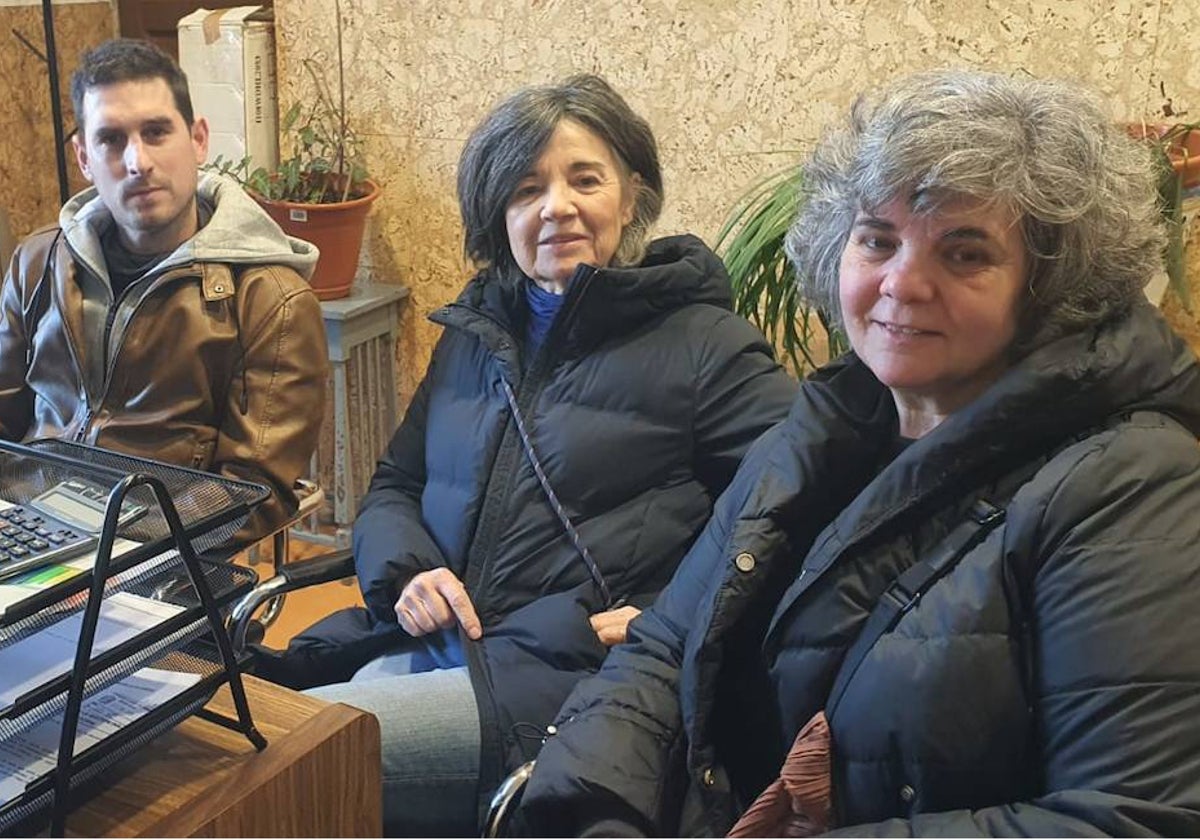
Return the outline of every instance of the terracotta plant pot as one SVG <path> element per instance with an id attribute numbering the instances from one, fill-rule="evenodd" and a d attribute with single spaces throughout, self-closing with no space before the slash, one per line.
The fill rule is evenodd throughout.
<path id="1" fill-rule="evenodd" d="M 1200 185 L 1200 129 L 1177 130 L 1174 125 L 1165 123 L 1129 123 L 1126 127 L 1129 134 L 1138 139 L 1149 138 L 1158 140 L 1169 132 L 1174 131 L 1166 150 L 1175 172 L 1180 176 L 1182 188 L 1187 189 Z"/>
<path id="2" fill-rule="evenodd" d="M 254 194 L 255 199 L 286 233 L 314 244 L 319 250 L 320 256 L 310 282 L 320 300 L 331 300 L 348 296 L 353 285 L 365 230 L 366 218 L 372 204 L 381 193 L 377 183 L 368 180 L 364 182 L 368 192 L 361 197 L 340 203 L 328 204 L 307 204 L 285 201 L 276 201 Z"/>

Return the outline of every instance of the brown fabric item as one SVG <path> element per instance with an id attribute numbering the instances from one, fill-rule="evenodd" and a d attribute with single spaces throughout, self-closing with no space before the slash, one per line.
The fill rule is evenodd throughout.
<path id="1" fill-rule="evenodd" d="M 729 832 L 728 837 L 812 837 L 830 829 L 832 809 L 831 791 L 831 745 L 830 734 L 824 711 L 819 711 L 808 721 L 798 734 L 785 760 L 778 779 L 770 784 L 756 799 Z"/>

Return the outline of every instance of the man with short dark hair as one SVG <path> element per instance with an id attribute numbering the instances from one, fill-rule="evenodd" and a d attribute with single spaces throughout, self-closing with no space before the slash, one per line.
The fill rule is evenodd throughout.
<path id="1" fill-rule="evenodd" d="M 60 437 L 262 483 L 272 488 L 272 497 L 257 514 L 250 531 L 261 535 L 279 526 L 296 508 L 293 486 L 314 451 L 321 422 L 327 364 L 321 307 L 306 280 L 318 256 L 313 245 L 288 237 L 233 181 L 198 173 L 208 151 L 208 122 L 193 116 L 185 75 L 170 57 L 148 42 L 116 38 L 85 54 L 70 86 L 78 130 L 72 141 L 78 166 L 93 186 L 68 201 L 56 225 L 35 232 L 18 246 L 0 293 L 0 437 L 13 440 Z"/>

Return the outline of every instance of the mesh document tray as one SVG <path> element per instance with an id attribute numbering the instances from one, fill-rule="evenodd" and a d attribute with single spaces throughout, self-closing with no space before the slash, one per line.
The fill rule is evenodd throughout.
<path id="1" fill-rule="evenodd" d="M 66 560 L 51 574 L 33 572 L 1 581 L 0 648 L 16 642 L 52 622 L 77 615 L 83 620 L 74 662 L 91 650 L 86 664 L 25 691 L 7 707 L 0 721 L 0 740 L 29 736 L 59 738 L 54 750 L 56 767 L 32 780 L 14 800 L 0 806 L 0 835 L 44 821 L 49 810 L 51 834 L 62 835 L 67 804 L 122 756 L 199 709 L 222 683 L 229 683 L 238 718 L 212 713 L 205 716 L 245 735 L 258 750 L 266 744 L 253 725 L 240 680 L 239 667 L 221 623 L 221 607 L 253 586 L 254 573 L 222 561 L 239 548 L 233 539 L 253 507 L 269 495 L 265 487 L 64 441 L 41 440 L 25 445 L 0 442 L 0 499 L 22 507 L 53 488 L 59 509 L 100 532 L 92 569 L 89 559 Z M 167 699 L 79 753 L 69 747 L 83 703 L 150 662 L 163 669 L 198 674 L 198 681 L 180 695 Z M 129 639 L 98 653 L 91 645 L 102 603 L 120 591 L 174 604 L 182 609 L 162 612 L 162 617 Z M 145 509 L 140 515 L 113 528 L 117 501 Z M 108 709 L 109 694 L 96 701 Z M 116 539 L 134 543 L 119 548 Z"/>
<path id="2" fill-rule="evenodd" d="M 130 475 L 144 475 L 161 482 L 176 509 L 184 531 L 196 553 L 228 547 L 232 554 L 231 539 L 247 518 L 251 509 L 269 496 L 269 490 L 262 485 L 228 479 L 205 472 L 183 468 L 74 443 L 45 438 L 23 445 L 0 441 L 0 497 L 20 506 L 66 479 L 78 477 L 109 489 Z M 118 530 L 119 536 L 142 544 L 114 559 L 107 572 L 112 577 L 155 558 L 168 560 L 174 546 L 168 523 L 150 487 L 143 484 L 132 487 L 125 498 L 147 507 L 147 513 Z M 0 618 L 0 628 L 19 622 L 91 586 L 91 573 L 81 573 L 30 594 L 18 602 L 6 605 Z"/>
<path id="3" fill-rule="evenodd" d="M 90 694 L 116 681 L 172 648 L 196 639 L 211 629 L 194 588 L 188 579 L 181 562 L 164 566 L 156 566 L 129 576 L 106 591 L 106 597 L 121 591 L 184 607 L 183 611 L 101 653 L 94 652 L 87 670 L 86 694 Z M 66 671 L 27 691 L 0 711 L 0 740 L 60 710 L 66 701 L 72 673 Z M 252 570 L 230 564 L 200 561 L 204 582 L 221 608 L 250 591 L 257 579 Z M 81 611 L 87 604 L 86 593 L 27 619 L 19 625 L 5 629 L 20 631 L 19 636 L 3 640 L 8 644 Z"/>
<path id="4" fill-rule="evenodd" d="M 218 654 L 201 640 L 179 650 L 172 651 L 151 663 L 155 668 L 199 675 L 199 681 L 164 705 L 158 707 L 78 754 L 75 758 L 67 807 L 73 806 L 105 784 L 106 772 L 115 764 L 202 708 L 225 681 Z M 20 797 L 0 806 L 0 834 L 7 836 L 28 836 L 44 831 L 54 799 L 53 779 L 46 774 L 28 784 Z"/>

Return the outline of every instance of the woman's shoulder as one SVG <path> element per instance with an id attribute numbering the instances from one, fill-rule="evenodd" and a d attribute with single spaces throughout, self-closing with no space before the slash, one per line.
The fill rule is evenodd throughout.
<path id="1" fill-rule="evenodd" d="M 1168 415 L 1154 411 L 1136 411 L 1093 428 L 1054 453 L 1013 499 L 1009 518 L 1030 527 L 1041 543 L 1056 545 L 1067 539 L 1113 539 L 1123 535 L 1153 538 L 1156 529 L 1166 528 L 1176 515 L 1200 511 L 1200 444 L 1192 433 Z"/>
<path id="2" fill-rule="evenodd" d="M 636 293 L 655 299 L 663 309 L 674 308 L 669 304 L 710 304 L 728 311 L 732 304 L 731 282 L 723 262 L 711 248 L 699 238 L 691 234 L 680 234 L 656 239 L 649 243 L 640 263 L 625 276 L 624 280 Z M 619 268 L 616 273 L 619 279 L 622 273 Z"/>
<path id="3" fill-rule="evenodd" d="M 1200 468 L 1200 441 L 1181 424 L 1166 413 L 1152 410 L 1130 412 L 1111 419 L 1080 434 L 1051 458 L 1046 469 L 1062 472 L 1062 480 L 1073 483 L 1090 482 L 1100 478 L 1114 478 L 1124 475 L 1142 480 L 1157 475 L 1167 478 L 1190 474 Z M 1103 488 L 1095 487 L 1086 495 L 1098 495 Z"/>

